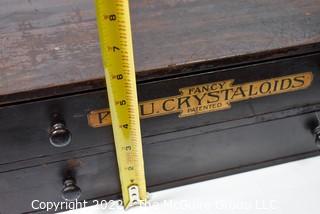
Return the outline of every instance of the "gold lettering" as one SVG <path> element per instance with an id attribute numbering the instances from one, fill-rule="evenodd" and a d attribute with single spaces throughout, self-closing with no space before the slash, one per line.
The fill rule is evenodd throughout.
<path id="1" fill-rule="evenodd" d="M 235 85 L 233 85 L 234 80 L 229 80 L 198 85 L 180 89 L 180 95 L 159 99 L 141 102 L 139 105 L 140 109 L 140 117 L 141 119 L 171 114 L 175 113 L 179 113 L 179 117 L 185 117 L 205 113 L 217 111 L 230 108 L 232 103 L 255 98 L 291 92 L 308 88 L 311 84 L 313 80 L 313 72 L 305 72 L 286 76 L 252 82 Z M 90 126 L 95 128 L 104 126 L 111 125 L 111 120 L 110 111 L 106 109 L 99 110 L 88 112 L 88 122 Z"/>

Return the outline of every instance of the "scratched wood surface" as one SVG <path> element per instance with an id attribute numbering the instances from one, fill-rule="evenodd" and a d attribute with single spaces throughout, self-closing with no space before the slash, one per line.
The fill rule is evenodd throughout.
<path id="1" fill-rule="evenodd" d="M 133 0 L 131 5 L 136 67 L 138 78 L 148 71 L 210 60 L 221 59 L 236 56 L 306 44 L 320 42 L 320 0 L 239 0 L 235 1 L 215 0 Z M 65 94 L 72 88 L 94 88 L 94 81 L 103 79 L 97 33 L 93 0 L 0 0 L 0 97 L 2 102 L 9 102 L 10 95 L 22 93 L 29 97 L 32 91 L 49 88 L 52 94 L 58 93 L 56 89 L 60 87 L 75 84 L 64 89 Z"/>

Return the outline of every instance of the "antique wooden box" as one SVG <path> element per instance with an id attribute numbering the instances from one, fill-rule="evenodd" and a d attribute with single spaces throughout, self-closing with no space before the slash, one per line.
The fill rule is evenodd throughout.
<path id="1" fill-rule="evenodd" d="M 320 107 L 320 0 L 245 0 L 230 1 L 208 0 L 133 0 L 131 6 L 136 70 L 148 191 L 153 191 L 318 155 L 319 151 L 320 132 L 318 111 Z M 93 1 L 83 0 L 0 0 L 0 213 L 41 212 L 31 206 L 34 200 L 55 202 L 72 199 L 81 193 L 80 200 L 120 198 L 117 164 L 114 151 L 112 131 L 98 41 Z"/>

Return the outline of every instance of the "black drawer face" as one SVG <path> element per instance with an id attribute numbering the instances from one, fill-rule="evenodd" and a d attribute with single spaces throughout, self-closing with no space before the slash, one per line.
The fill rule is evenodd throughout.
<path id="1" fill-rule="evenodd" d="M 194 75 L 150 82 L 140 83 L 138 87 L 139 100 L 146 101 L 157 99 L 162 100 L 162 106 L 170 112 L 165 115 L 149 118 L 142 120 L 142 135 L 146 139 L 151 136 L 160 136 L 164 134 L 185 130 L 196 127 L 206 126 L 217 123 L 251 117 L 257 115 L 305 106 L 311 106 L 320 102 L 320 78 L 319 71 L 320 55 L 315 55 L 305 56 L 262 63 L 255 65 L 247 66 L 225 70 L 210 72 Z M 45 157 L 70 151 L 74 151 L 113 143 L 111 125 L 94 129 L 88 125 L 87 116 L 89 112 L 99 109 L 103 109 L 107 104 L 105 90 L 93 92 L 10 106 L 5 106 L 0 108 L 1 123 L 0 128 L 0 145 L 1 151 L 0 164 L 32 159 L 38 157 Z M 230 108 L 203 114 L 197 114 L 192 116 L 180 117 L 178 112 L 171 112 L 170 99 L 163 105 L 164 98 L 181 96 L 179 90 L 186 87 L 193 88 L 193 96 L 198 89 L 190 86 L 202 85 L 203 91 L 207 87 L 207 83 L 224 82 L 228 80 L 234 80 L 233 85 L 244 85 L 248 83 L 262 84 L 257 81 L 266 80 L 264 91 L 270 86 L 275 87 L 275 80 L 281 81 L 287 75 L 291 76 L 289 81 L 296 81 L 290 85 L 292 91 L 278 91 L 256 96 L 247 97 L 242 100 L 232 100 L 223 102 Z M 54 114 L 58 114 L 72 134 L 72 143 L 66 147 L 56 148 L 51 145 L 48 137 Z M 177 103 L 182 109 L 186 106 L 196 104 L 196 99 L 189 103 L 187 95 Z M 66 154 L 60 157 L 64 159 L 71 157 Z M 303 79 L 307 72 L 309 80 Z M 197 95 L 201 100 L 201 93 Z M 302 86 L 305 81 L 305 88 Z M 216 96 L 211 93 L 211 97 Z M 243 137 L 240 133 L 239 137 Z"/>
<path id="2" fill-rule="evenodd" d="M 182 131 L 175 134 L 169 134 L 161 139 L 151 137 L 145 138 L 144 149 L 147 183 L 151 191 L 168 187 L 215 177 L 228 174 L 233 170 L 243 171 L 249 169 L 240 167 L 257 166 L 263 166 L 267 163 L 273 164 L 318 154 L 314 136 L 310 130 L 315 124 L 315 113 L 306 114 L 248 125 L 241 125 L 236 128 L 229 128 L 226 124 L 219 130 L 212 126 L 197 128 L 192 135 L 187 131 Z M 61 201 L 62 182 L 68 171 L 72 171 L 77 184 L 82 190 L 81 200 L 120 194 L 116 160 L 113 151 L 99 153 L 92 156 L 80 157 L 72 160 L 48 163 L 28 168 L 0 173 L 0 213 L 20 213 L 32 210 L 30 205 L 33 200 L 52 201 Z M 15 200 L 19 200 L 18 207 Z"/>
<path id="3" fill-rule="evenodd" d="M 80 199 L 93 199 L 93 198 L 119 192 L 119 184 L 117 170 L 116 160 L 112 153 L 104 153 L 106 154 L 84 158 L 76 159 L 43 165 L 37 167 L 27 168 L 21 170 L 8 172 L 0 174 L 0 213 L 3 214 L 20 213 L 34 211 L 31 206 L 33 201 L 36 200 L 47 202 L 53 202 L 64 201 L 62 198 L 63 182 L 66 177 L 72 174 L 73 178 L 76 178 L 76 185 L 80 187 L 82 194 Z M 35 207 L 39 206 L 39 203 L 34 202 Z M 71 173 L 68 173 L 69 170 L 75 170 Z"/>

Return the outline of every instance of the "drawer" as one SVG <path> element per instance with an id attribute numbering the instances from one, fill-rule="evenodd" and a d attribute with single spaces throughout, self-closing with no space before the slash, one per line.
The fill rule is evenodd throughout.
<path id="1" fill-rule="evenodd" d="M 223 122 L 248 118 L 263 114 L 301 107 L 313 106 L 320 102 L 320 83 L 319 67 L 320 57 L 317 53 L 310 55 L 278 60 L 222 70 L 212 71 L 203 71 L 198 74 L 154 81 L 138 82 L 138 89 L 139 98 L 143 103 L 140 109 L 145 118 L 141 123 L 143 136 L 146 140 L 150 137 L 166 135 L 198 127 L 216 125 Z M 48 157 L 61 154 L 61 159 L 72 158 L 67 153 L 99 146 L 109 145 L 113 143 L 112 130 L 110 124 L 99 123 L 95 128 L 88 125 L 88 114 L 94 110 L 94 117 L 98 117 L 99 113 L 95 110 L 102 109 L 108 106 L 104 89 L 84 93 L 33 101 L 0 107 L 0 116 L 1 120 L 0 129 L 1 149 L 0 164 L 4 164 L 38 158 Z M 238 85 L 250 83 L 261 84 L 261 80 L 272 81 L 279 81 L 289 75 L 292 81 L 297 78 L 296 84 L 301 86 L 301 80 L 305 81 L 306 86 L 296 89 L 272 92 L 264 95 L 254 95 L 235 101 L 222 101 L 227 108 L 214 110 L 204 114 L 200 114 L 198 109 L 179 117 L 179 111 L 185 111 L 189 104 L 198 107 L 194 97 L 192 102 L 188 99 L 188 95 L 181 95 L 183 90 L 192 90 L 193 96 L 201 96 L 204 92 L 199 92 L 200 95 L 195 94 L 197 90 L 205 89 L 208 85 L 218 87 L 219 83 Z M 49 137 L 55 123 L 63 123 L 66 129 L 72 133 L 72 140 L 70 144 L 64 147 L 55 147 L 50 144 Z M 154 104 L 163 108 L 160 113 L 150 107 Z M 309 79 L 302 80 L 301 77 L 308 73 Z M 242 133 L 238 137 L 244 137 Z M 203 107 L 201 101 L 199 106 Z"/>
<path id="2" fill-rule="evenodd" d="M 320 154 L 315 142 L 315 137 L 311 130 L 317 125 L 316 112 L 304 114 L 247 125 L 240 125 L 235 128 L 228 128 L 227 122 L 219 129 L 215 126 L 208 126 L 194 129 L 192 133 L 185 131 L 169 134 L 162 138 L 147 137 L 143 146 L 145 162 L 147 183 L 150 191 L 158 190 L 166 188 L 245 171 Z M 19 213 L 31 211 L 31 204 L 32 200 L 51 201 L 62 201 L 61 192 L 63 185 L 63 180 L 70 175 L 76 180 L 76 185 L 80 187 L 83 192 L 79 200 L 101 198 L 119 197 L 120 191 L 117 166 L 114 151 L 110 150 L 89 156 L 80 156 L 70 160 L 49 162 L 18 170 L 11 170 L 0 173 L 0 209 L 1 214 L 12 213 Z M 269 115 L 264 115 L 265 120 Z"/>

